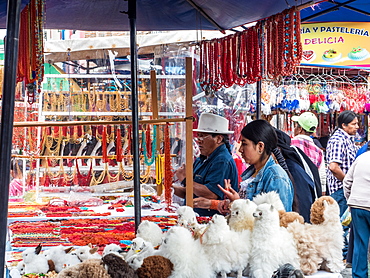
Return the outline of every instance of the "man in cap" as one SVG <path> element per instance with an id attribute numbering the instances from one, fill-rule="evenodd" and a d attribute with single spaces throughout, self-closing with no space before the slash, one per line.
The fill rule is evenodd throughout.
<path id="1" fill-rule="evenodd" d="M 237 168 L 231 153 L 228 135 L 234 132 L 228 130 L 228 120 L 220 116 L 209 113 L 202 113 L 199 119 L 198 129 L 193 130 L 198 133 L 196 139 L 199 145 L 200 155 L 195 161 L 193 165 L 193 189 L 194 197 L 201 197 L 212 200 L 219 200 L 223 199 L 223 192 L 218 188 L 218 184 L 224 186 L 224 180 L 229 179 L 234 190 L 238 191 L 238 175 Z M 218 212 L 216 209 L 205 209 L 197 208 L 198 203 L 194 202 L 194 211 L 201 216 L 211 216 Z M 174 173 L 185 186 L 185 164 Z M 181 186 L 173 186 L 175 195 L 185 198 L 186 188 Z"/>
<path id="2" fill-rule="evenodd" d="M 291 141 L 291 145 L 300 148 L 311 160 L 315 164 L 319 171 L 320 178 L 323 195 L 326 190 L 326 171 L 324 158 L 323 151 L 314 143 L 313 138 L 313 133 L 315 132 L 318 125 L 318 120 L 315 114 L 309 112 L 305 112 L 298 116 L 293 116 L 292 119 L 294 123 L 294 137 Z"/>

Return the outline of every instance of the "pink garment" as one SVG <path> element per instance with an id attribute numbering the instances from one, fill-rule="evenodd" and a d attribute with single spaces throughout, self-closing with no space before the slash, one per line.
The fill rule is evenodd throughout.
<path id="1" fill-rule="evenodd" d="M 306 136 L 299 135 L 294 137 L 291 141 L 291 145 L 295 146 L 301 149 L 311 160 L 319 169 L 320 166 L 323 162 L 323 154 L 322 150 L 319 147 L 318 148 L 310 137 Z M 309 138 L 305 138 L 305 137 L 307 137 Z"/>
<path id="2" fill-rule="evenodd" d="M 10 182 L 9 189 L 9 195 L 12 196 L 22 196 L 23 194 L 23 184 L 22 179 L 14 179 Z"/>

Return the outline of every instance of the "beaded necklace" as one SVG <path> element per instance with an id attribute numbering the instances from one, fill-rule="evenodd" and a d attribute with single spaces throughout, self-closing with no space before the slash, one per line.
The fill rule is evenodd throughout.
<path id="1" fill-rule="evenodd" d="M 165 169 L 164 186 L 165 194 L 165 198 L 167 206 L 167 210 L 169 210 L 172 202 L 172 184 L 173 176 L 171 160 L 170 147 L 171 149 L 170 143 L 169 126 L 168 122 L 164 129 L 164 147 L 165 161 L 164 165 Z"/>
<path id="2" fill-rule="evenodd" d="M 151 146 L 151 150 L 152 154 L 151 158 L 148 157 L 147 142 L 146 135 L 143 129 L 142 132 L 142 137 L 143 143 L 142 141 L 143 149 L 144 161 L 145 165 L 149 166 L 153 164 L 155 160 L 155 157 L 154 153 L 157 143 L 157 128 L 155 124 L 153 127 L 153 138 Z M 150 130 L 149 127 L 148 129 Z"/>

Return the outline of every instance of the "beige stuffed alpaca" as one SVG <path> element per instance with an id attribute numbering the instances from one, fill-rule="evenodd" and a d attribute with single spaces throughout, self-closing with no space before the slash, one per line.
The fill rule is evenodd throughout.
<path id="1" fill-rule="evenodd" d="M 103 263 L 101 259 L 89 259 L 87 260 L 74 266 L 69 267 L 63 270 L 58 274 L 57 278 L 111 278 L 107 271 L 104 267 Z"/>
<path id="2" fill-rule="evenodd" d="M 305 275 L 310 275 L 316 272 L 320 269 L 324 269 L 331 272 L 338 273 L 344 269 L 344 265 L 342 260 L 343 236 L 342 226 L 340 222 L 339 211 L 339 206 L 335 200 L 329 196 L 322 196 L 313 203 L 311 207 L 311 212 L 310 219 L 312 224 L 301 224 L 297 222 L 290 223 L 287 228 L 294 236 L 300 258 L 300 267 Z"/>

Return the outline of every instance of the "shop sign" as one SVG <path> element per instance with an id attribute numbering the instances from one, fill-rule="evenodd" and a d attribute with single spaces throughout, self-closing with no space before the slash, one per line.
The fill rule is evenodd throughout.
<path id="1" fill-rule="evenodd" d="M 370 67 L 370 23 L 356 22 L 332 22 L 328 23 L 310 23 L 301 25 L 301 39 L 303 52 L 301 63 L 307 65 L 330 66 L 366 67 Z"/>

